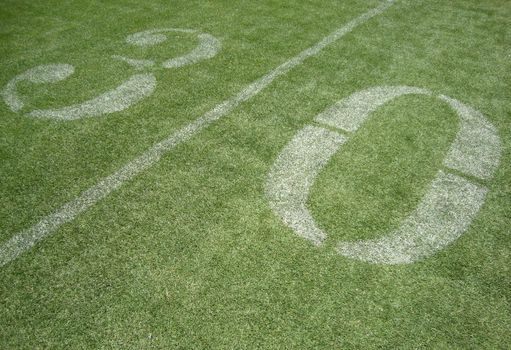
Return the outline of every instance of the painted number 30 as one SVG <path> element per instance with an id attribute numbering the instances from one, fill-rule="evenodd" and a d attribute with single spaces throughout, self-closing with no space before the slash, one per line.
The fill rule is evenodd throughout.
<path id="1" fill-rule="evenodd" d="M 410 263 L 433 254 L 458 238 L 468 227 L 483 203 L 487 190 L 484 186 L 469 180 L 459 174 L 486 180 L 490 179 L 498 165 L 500 156 L 500 140 L 493 125 L 480 113 L 457 100 L 441 95 L 437 97 L 453 108 L 460 118 L 460 129 L 444 160 L 445 170 L 439 170 L 429 189 L 415 210 L 401 224 L 396 230 L 379 239 L 354 242 L 340 242 L 337 247 L 339 254 L 366 262 L 389 264 Z M 317 175 L 330 159 L 349 138 L 344 134 L 355 132 L 373 111 L 388 101 L 407 94 L 432 95 L 430 91 L 415 87 L 396 86 L 392 87 L 377 87 L 357 92 L 335 104 L 315 118 L 316 122 L 330 127 L 307 126 L 294 137 L 279 155 L 268 176 L 267 195 L 271 206 L 282 221 L 299 235 L 320 246 L 327 235 L 316 223 L 306 206 L 309 191 Z M 155 61 L 112 55 L 114 59 L 126 62 L 138 72 L 117 87 L 87 101 L 69 106 L 53 109 L 36 109 L 24 114 L 29 117 L 55 119 L 63 121 L 102 115 L 126 109 L 152 93 L 156 85 L 156 79 L 153 72 L 142 72 L 157 65 Z M 159 44 L 167 40 L 166 33 L 173 32 L 191 34 L 198 38 L 198 45 L 188 54 L 161 62 L 159 68 L 178 68 L 214 57 L 220 49 L 220 41 L 208 34 L 202 34 L 190 29 L 166 28 L 136 33 L 127 37 L 126 42 L 131 45 L 148 46 Z M 17 83 L 24 81 L 35 83 L 50 83 L 63 80 L 73 74 L 75 67 L 65 64 L 54 64 L 35 67 L 15 77 L 7 84 L 2 93 L 5 103 L 13 112 L 21 112 L 25 106 L 23 99 L 17 92 Z M 331 131 L 331 127 L 343 130 L 343 134 Z"/>
<path id="2" fill-rule="evenodd" d="M 487 190 L 484 186 L 466 179 L 462 174 L 486 180 L 491 178 L 499 163 L 500 151 L 500 140 L 493 125 L 480 113 L 457 100 L 441 95 L 439 99 L 447 103 L 456 112 L 460 119 L 459 131 L 443 162 L 445 169 L 439 171 L 416 209 L 402 222 L 398 228 L 379 239 L 351 242 L 340 242 L 337 246 L 338 253 L 344 256 L 372 263 L 391 264 L 410 263 L 434 254 L 458 238 L 468 227 L 483 203 Z M 284 223 L 299 235 L 319 246 L 327 235 L 316 223 L 306 206 L 309 191 L 317 175 L 330 159 L 348 139 L 344 134 L 355 132 L 376 109 L 391 100 L 407 94 L 432 95 L 430 91 L 420 88 L 401 86 L 383 86 L 357 92 L 316 116 L 315 121 L 330 127 L 307 126 L 296 134 L 279 155 L 268 176 L 267 193 L 271 206 Z M 330 128 L 344 130 L 343 134 L 329 130 Z"/>

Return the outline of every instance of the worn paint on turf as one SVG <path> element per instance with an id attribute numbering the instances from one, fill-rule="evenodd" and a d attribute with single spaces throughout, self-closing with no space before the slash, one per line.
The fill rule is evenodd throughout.
<path id="1" fill-rule="evenodd" d="M 36 84 L 50 83 L 54 83 L 65 79 L 74 73 L 74 68 L 72 65 L 64 64 L 49 64 L 47 65 L 41 65 L 30 69 L 21 74 L 18 75 L 8 82 L 6 86 L 2 92 L 2 96 L 6 104 L 12 111 L 17 112 L 23 108 L 25 104 L 22 98 L 17 91 L 17 84 L 23 81 L 25 81 Z"/>
<path id="2" fill-rule="evenodd" d="M 124 110 L 132 106 L 151 94 L 156 86 L 156 78 L 152 72 L 143 74 L 135 74 L 115 88 L 89 100 L 69 106 L 53 109 L 36 109 L 26 114 L 26 116 L 36 118 L 45 118 L 59 120 L 74 120 L 86 117 L 94 117 Z M 5 102 L 13 112 L 19 112 L 24 106 L 23 101 L 16 91 L 17 85 L 20 81 L 27 81 L 33 83 L 54 83 L 65 79 L 74 73 L 74 67 L 66 64 L 39 65 L 15 77 L 7 84 L 2 93 Z M 169 59 L 162 63 L 162 68 L 177 68 L 196 63 L 214 57 L 221 48 L 220 41 L 210 34 L 198 34 L 199 44 L 187 54 L 175 58 Z M 197 33 L 191 29 L 165 28 L 140 32 L 130 35 L 125 39 L 128 44 L 139 46 L 151 46 L 167 41 L 166 32 Z M 144 59 L 135 59 L 118 55 L 111 55 L 113 59 L 120 60 L 128 64 L 137 70 L 142 70 L 151 68 L 155 65 L 155 61 Z"/>
<path id="3" fill-rule="evenodd" d="M 213 36 L 209 34 L 198 34 L 199 44 L 189 53 L 185 55 L 175 58 L 170 59 L 166 61 L 162 64 L 164 68 L 177 68 L 181 67 L 198 62 L 202 60 L 211 58 L 215 56 L 219 51 L 221 47 L 220 41 Z"/>
<path id="4" fill-rule="evenodd" d="M 135 59 L 122 56 L 118 55 L 111 55 L 112 58 L 126 63 L 137 70 L 141 70 L 155 66 L 155 62 L 151 60 L 141 59 Z"/>
<path id="5" fill-rule="evenodd" d="M 188 140 L 193 136 L 233 110 L 237 106 L 255 96 L 262 90 L 268 86 L 277 78 L 286 74 L 294 68 L 300 65 L 308 58 L 316 55 L 324 49 L 360 25 L 377 15 L 382 14 L 394 1 L 386 1 L 379 6 L 364 13 L 328 35 L 315 45 L 306 49 L 277 67 L 264 76 L 255 81 L 230 98 L 222 102 L 200 117 L 175 132 L 165 139 L 154 145 L 141 155 L 126 164 L 114 173 L 102 179 L 95 185 L 85 191 L 76 198 L 65 204 L 54 212 L 42 218 L 33 226 L 14 235 L 0 246 L 0 266 L 3 266 L 11 261 L 59 228 L 63 224 L 71 221 L 92 206 L 118 188 L 125 182 L 133 178 L 159 161 L 162 156 L 178 145 Z"/>
<path id="6" fill-rule="evenodd" d="M 135 33 L 130 35 L 126 38 L 126 42 L 131 45 L 140 46 L 140 47 L 157 45 L 166 41 L 168 37 L 164 33 L 170 32 L 187 33 L 192 34 L 198 32 L 194 29 L 172 28 L 161 28 L 159 29 L 153 29 Z"/>
<path id="7" fill-rule="evenodd" d="M 460 176 L 439 171 L 427 192 L 414 212 L 405 219 L 398 229 L 380 239 L 354 242 L 339 242 L 337 251 L 345 256 L 373 263 L 391 264 L 410 263 L 429 256 L 442 249 L 455 240 L 468 228 L 484 201 L 487 189 Z M 291 140 L 278 157 L 269 173 L 267 184 L 267 195 L 272 209 L 282 218 L 283 222 L 298 234 L 317 245 L 328 236 L 318 227 L 306 206 L 307 199 L 315 178 L 347 139 L 343 136 L 325 128 L 306 126 Z M 500 142 L 495 128 L 482 114 L 454 99 L 441 95 L 440 99 L 448 103 L 457 113 L 460 118 L 460 127 L 444 161 L 447 170 L 454 169 L 464 174 L 482 179 L 490 179 L 499 163 L 500 151 Z M 349 133 L 357 131 L 371 113 L 387 102 L 406 94 L 433 95 L 430 91 L 420 88 L 404 86 L 383 86 L 368 89 L 354 93 L 316 116 L 315 121 Z"/>
<path id="8" fill-rule="evenodd" d="M 482 205 L 487 191 L 485 187 L 473 183 L 459 176 L 439 171 L 428 190 L 415 210 L 400 224 L 399 228 L 378 239 L 353 242 L 340 242 L 337 249 L 341 255 L 368 262 L 384 264 L 396 264 L 411 263 L 431 255 L 442 249 L 461 236 L 468 227 Z"/>
<path id="9" fill-rule="evenodd" d="M 92 99 L 78 104 L 56 109 L 46 109 L 34 110 L 26 115 L 36 118 L 47 118 L 59 120 L 73 120 L 88 117 L 93 117 L 124 110 L 135 104 L 152 93 L 156 86 L 156 79 L 153 74 L 136 74 L 126 81 L 114 89 L 106 92 Z"/>
<path id="10" fill-rule="evenodd" d="M 267 192 L 271 207 L 281 217 L 283 221 L 299 235 L 318 245 L 326 238 L 326 234 L 316 225 L 315 221 L 306 206 L 309 190 L 318 174 L 343 143 L 347 141 L 347 138 L 337 133 L 321 127 L 306 126 L 288 144 L 278 157 L 270 171 Z"/>

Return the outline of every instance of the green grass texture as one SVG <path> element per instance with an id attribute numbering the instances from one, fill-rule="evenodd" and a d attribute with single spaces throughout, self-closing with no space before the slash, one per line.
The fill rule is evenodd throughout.
<path id="1" fill-rule="evenodd" d="M 510 349 L 511 341 L 511 3 L 507 0 L 397 0 L 386 11 L 365 22 L 184 143 L 164 155 L 160 161 L 0 269 L 0 349 Z M 0 0 L 0 88 L 28 69 L 42 64 L 65 63 L 76 67 L 73 76 L 54 84 L 19 83 L 18 90 L 27 103 L 26 110 L 61 107 L 89 99 L 122 83 L 137 71 L 125 63 L 111 58 L 113 54 L 160 61 L 188 53 L 197 43 L 185 33 L 169 33 L 167 42 L 148 48 L 127 45 L 125 37 L 136 32 L 157 28 L 189 28 L 218 37 L 223 46 L 216 57 L 177 69 L 152 69 L 158 83 L 152 94 L 132 107 L 106 115 L 69 121 L 31 118 L 12 111 L 0 100 L 0 243 L 31 226 L 151 147 L 351 20 L 382 3 L 378 0 L 261 0 L 171 0 L 56 1 Z M 460 124 L 455 112 L 437 98 L 410 94 L 381 106 L 319 174 L 311 190 L 308 205 L 318 224 L 329 234 L 325 246 L 317 247 L 294 233 L 271 209 L 265 191 L 267 176 L 278 155 L 300 129 L 312 124 L 315 116 L 339 100 L 365 88 L 387 85 L 417 86 L 458 99 L 478 110 L 495 126 L 501 141 L 501 162 L 492 180 L 480 181 L 489 190 L 484 204 L 464 235 L 436 254 L 411 264 L 378 266 L 337 255 L 334 242 L 376 238 L 395 228 L 416 207 L 440 167 Z"/>

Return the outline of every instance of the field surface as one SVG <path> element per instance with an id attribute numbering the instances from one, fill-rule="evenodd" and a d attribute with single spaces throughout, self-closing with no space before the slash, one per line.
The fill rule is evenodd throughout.
<path id="1" fill-rule="evenodd" d="M 0 349 L 382 349 L 510 349 L 511 339 L 511 3 L 506 0 L 438 0 L 168 1 L 0 0 Z"/>

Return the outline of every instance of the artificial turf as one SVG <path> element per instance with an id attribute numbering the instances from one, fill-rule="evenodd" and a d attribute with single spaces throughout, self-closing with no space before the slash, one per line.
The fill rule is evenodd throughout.
<path id="1" fill-rule="evenodd" d="M 67 348 L 317 348 L 370 349 L 374 348 L 503 349 L 511 347 L 511 236 L 511 3 L 505 0 L 397 0 L 387 11 L 369 20 L 274 83 L 216 123 L 166 154 L 159 162 L 10 263 L 0 268 L 0 349 Z M 172 133 L 347 22 L 381 3 L 375 0 L 321 1 L 0 1 L 0 83 L 2 87 L 16 75 L 40 64 L 67 63 L 75 66 L 76 74 L 58 84 L 19 84 L 29 109 L 64 106 L 93 97 L 132 76 L 134 69 L 110 56 L 118 54 L 162 60 L 183 54 L 196 45 L 192 35 L 171 32 L 167 42 L 149 49 L 130 47 L 124 40 L 127 35 L 151 28 L 192 28 L 216 36 L 223 45 L 217 57 L 175 70 L 154 70 L 158 85 L 152 95 L 124 111 L 69 122 L 30 118 L 0 103 L 0 243 L 33 224 Z M 489 189 L 485 202 L 467 232 L 441 252 L 413 264 L 386 266 L 351 260 L 335 253 L 335 241 L 375 238 L 396 227 L 417 205 L 439 168 L 458 129 L 458 118 L 446 104 L 433 97 L 405 96 L 381 107 L 328 164 L 315 181 L 308 204 L 313 215 L 330 237 L 321 248 L 294 234 L 270 208 L 264 190 L 269 170 L 284 146 L 321 111 L 356 91 L 380 85 L 406 85 L 426 88 L 458 99 L 480 111 L 496 127 L 501 141 L 501 160 L 493 179 L 481 183 Z"/>

